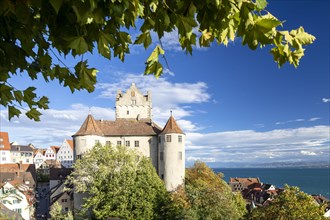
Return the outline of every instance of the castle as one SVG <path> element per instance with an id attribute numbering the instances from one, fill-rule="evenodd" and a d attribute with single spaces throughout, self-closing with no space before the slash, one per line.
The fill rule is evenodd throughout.
<path id="1" fill-rule="evenodd" d="M 131 86 L 124 94 L 121 90 L 117 90 L 116 101 L 115 121 L 103 120 L 95 120 L 91 114 L 89 114 L 78 131 L 73 135 L 74 147 L 74 160 L 81 158 L 84 153 L 98 143 L 112 145 L 120 145 L 135 149 L 142 154 L 150 158 L 160 178 L 164 181 L 167 191 L 173 191 L 180 185 L 184 183 L 185 171 L 185 135 L 171 114 L 163 129 L 152 121 L 152 100 L 150 90 L 143 96 L 133 82 Z"/>

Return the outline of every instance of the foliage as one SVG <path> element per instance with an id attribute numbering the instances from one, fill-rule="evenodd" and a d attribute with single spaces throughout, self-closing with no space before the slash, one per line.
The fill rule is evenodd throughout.
<path id="1" fill-rule="evenodd" d="M 318 220 L 325 219 L 324 214 L 325 207 L 317 204 L 313 198 L 309 195 L 299 190 L 299 188 L 286 185 L 284 191 L 271 202 L 268 206 L 260 207 L 255 209 L 248 215 L 246 219 L 253 220 L 265 219 L 266 220 L 272 220 L 293 219 L 298 220 L 311 219 Z"/>
<path id="2" fill-rule="evenodd" d="M 62 210 L 62 206 L 57 202 L 55 202 L 52 206 L 50 211 L 51 219 L 54 220 L 72 220 L 74 219 L 72 214 L 71 211 L 67 212 L 68 213 L 63 213 Z"/>
<path id="3" fill-rule="evenodd" d="M 200 162 L 196 162 L 192 168 L 186 169 L 185 189 L 178 189 L 172 196 L 172 201 L 181 212 L 182 213 L 179 219 L 226 219 L 240 219 L 245 213 L 245 202 L 240 194 L 233 194 L 227 183 L 221 179 L 222 174 L 219 175 L 214 173 L 205 163 Z M 177 213 L 181 213 L 178 210 Z"/>
<path id="4" fill-rule="evenodd" d="M 278 30 L 284 24 L 265 9 L 267 4 L 266 0 L 209 0 L 205 1 L 189 0 L 162 1 L 158 0 L 106 0 L 102 1 L 94 0 L 51 0 L 47 1 L 37 0 L 27 0 L 23 1 L 0 1 L 0 105 L 8 108 L 9 119 L 22 114 L 20 108 L 28 107 L 25 113 L 29 118 L 38 121 L 41 114 L 39 110 L 48 108 L 48 98 L 44 96 L 40 97 L 36 95 L 36 88 L 31 86 L 24 89 L 17 88 L 9 82 L 12 77 L 18 75 L 25 75 L 34 80 L 42 78 L 47 82 L 55 80 L 65 87 L 69 87 L 72 92 L 83 89 L 91 92 L 95 89 L 97 69 L 89 67 L 86 59 L 82 55 L 96 51 L 109 60 L 114 56 L 124 61 L 125 55 L 130 52 L 129 47 L 134 44 L 142 44 L 146 49 L 151 45 L 156 46 L 146 62 L 145 74 L 153 74 L 158 78 L 162 73 L 163 67 L 158 58 L 165 53 L 160 43 L 165 32 L 177 32 L 180 45 L 185 52 L 191 54 L 194 46 L 208 47 L 214 42 L 226 45 L 237 37 L 241 38 L 243 44 L 254 50 L 258 47 L 272 46 L 271 52 L 275 61 L 280 66 L 287 62 L 297 67 L 304 53 L 304 46 L 313 42 L 315 37 L 305 32 L 302 27 L 292 31 Z M 79 59 L 73 68 L 68 67 L 62 60 L 66 55 L 71 55 Z M 129 31 L 136 28 L 137 23 L 141 24 L 138 35 L 135 40 L 131 38 Z M 152 33 L 157 33 L 159 45 L 153 44 Z"/>
<path id="5" fill-rule="evenodd" d="M 100 145 L 96 145 L 93 149 L 84 154 L 82 159 L 76 161 L 73 172 L 69 177 L 67 181 L 73 184 L 77 193 L 85 193 L 90 195 L 84 199 L 83 209 L 84 213 L 91 209 L 93 215 L 98 219 L 105 219 L 111 217 L 117 217 L 123 219 L 153 219 L 160 215 L 161 207 L 165 200 L 168 194 L 163 183 L 158 176 L 152 164 L 148 158 L 141 156 L 134 151 L 121 146 L 113 147 L 108 145 L 104 146 Z"/>

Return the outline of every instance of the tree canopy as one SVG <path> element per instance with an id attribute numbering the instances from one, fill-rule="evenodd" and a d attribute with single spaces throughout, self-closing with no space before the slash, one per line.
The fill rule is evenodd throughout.
<path id="1" fill-rule="evenodd" d="M 82 193 L 90 195 L 85 197 L 81 211 L 86 213 L 90 209 L 96 219 L 105 219 L 111 217 L 116 217 L 122 219 L 153 219 L 160 215 L 162 205 L 166 200 L 167 192 L 163 183 L 158 176 L 154 167 L 149 159 L 140 155 L 134 151 L 120 146 L 116 147 L 108 146 L 96 145 L 93 149 L 84 154 L 82 159 L 77 160 L 74 165 L 74 170 L 67 181 L 74 185 L 75 193 Z"/>
<path id="2" fill-rule="evenodd" d="M 251 220 L 256 220 L 260 219 L 269 220 L 294 219 L 298 220 L 311 219 L 318 220 L 327 219 L 323 216 L 324 214 L 325 206 L 319 205 L 316 202 L 311 196 L 301 191 L 296 187 L 286 185 L 284 191 L 279 195 L 267 206 L 260 207 L 256 208 L 248 215 L 246 219 Z"/>
<path id="3" fill-rule="evenodd" d="M 173 205 L 177 207 L 176 218 L 171 219 L 192 219 L 196 220 L 215 219 L 220 219 L 229 220 L 240 219 L 245 214 L 246 210 L 245 206 L 246 204 L 240 193 L 236 194 L 233 193 L 228 185 L 222 178 L 222 174 L 215 174 L 204 162 L 196 162 L 193 167 L 186 169 L 185 187 L 178 190 L 172 194 Z"/>
<path id="4" fill-rule="evenodd" d="M 280 30 L 283 23 L 266 10 L 267 0 L 177 0 L 171 1 L 149 0 L 51 0 L 47 1 L 37 0 L 28 0 L 24 1 L 0 1 L 0 104 L 8 109 L 9 119 L 22 114 L 22 108 L 28 108 L 25 112 L 26 116 L 36 121 L 40 120 L 40 109 L 47 109 L 49 102 L 48 97 L 36 95 L 36 88 L 31 86 L 24 89 L 18 89 L 8 81 L 15 75 L 26 75 L 33 80 L 42 79 L 47 82 L 57 80 L 63 87 L 69 87 L 71 91 L 82 90 L 93 91 L 96 83 L 96 68 L 89 67 L 87 60 L 82 56 L 86 53 L 92 53 L 96 51 L 109 60 L 115 56 L 124 62 L 125 55 L 129 54 L 131 45 L 140 44 L 147 48 L 151 45 L 155 45 L 154 49 L 146 62 L 145 74 L 154 74 L 157 78 L 163 73 L 163 66 L 159 59 L 164 53 L 161 42 L 164 33 L 176 31 L 178 35 L 178 39 L 183 51 L 192 54 L 193 46 L 197 44 L 202 47 L 208 47 L 214 42 L 226 45 L 237 37 L 242 39 L 242 44 L 254 50 L 258 47 L 271 46 L 270 51 L 275 61 L 280 66 L 287 62 L 297 67 L 300 60 L 304 55 L 304 46 L 313 42 L 315 37 L 305 32 L 302 26 L 294 30 Z M 71 55 L 79 59 L 73 68 L 67 67 L 63 57 Z M 130 30 L 137 28 L 137 23 L 141 24 L 136 40 L 131 38 Z M 158 39 L 152 39 L 152 33 L 156 33 Z M 151 44 L 155 40 L 157 44 Z"/>

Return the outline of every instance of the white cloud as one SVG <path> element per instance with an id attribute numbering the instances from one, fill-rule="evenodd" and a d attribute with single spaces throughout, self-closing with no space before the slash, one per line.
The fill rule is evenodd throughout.
<path id="1" fill-rule="evenodd" d="M 312 118 L 311 118 L 307 121 L 316 121 L 322 119 L 318 117 L 314 117 Z"/>
<path id="2" fill-rule="evenodd" d="M 326 103 L 330 103 L 330 98 L 322 98 L 322 102 Z"/>
<path id="3" fill-rule="evenodd" d="M 318 155 L 314 152 L 302 150 L 299 152 L 303 155 L 312 156 Z"/>
<path id="4" fill-rule="evenodd" d="M 282 161 L 290 160 L 295 161 L 306 159 L 301 155 L 313 155 L 313 153 L 317 154 L 320 160 L 328 160 L 329 156 L 329 126 L 315 126 L 313 127 L 304 127 L 293 129 L 280 129 L 263 132 L 259 132 L 251 130 L 244 130 L 220 132 L 208 133 L 187 133 L 186 152 L 187 158 L 192 157 L 200 158 L 201 157 L 210 158 L 208 157 L 216 158 L 216 162 L 238 162 L 251 163 L 268 162 L 269 159 L 273 160 Z M 217 157 L 214 157 L 214 152 L 217 152 Z M 316 152 L 325 152 L 324 154 L 318 153 Z"/>
<path id="5" fill-rule="evenodd" d="M 72 105 L 67 109 L 56 109 L 42 110 L 41 122 L 35 122 L 29 119 L 25 115 L 21 115 L 19 119 L 13 119 L 13 122 L 8 122 L 7 111 L 1 111 L 1 131 L 9 132 L 9 137 L 11 142 L 16 141 L 20 144 L 27 144 L 32 143 L 39 148 L 45 148 L 51 145 L 60 145 L 65 138 L 70 139 L 73 134 L 77 132 L 90 111 L 97 120 L 102 118 L 109 119 L 114 119 L 114 110 L 106 108 L 102 108 L 93 106 L 89 108 L 88 106 L 77 103 Z"/>

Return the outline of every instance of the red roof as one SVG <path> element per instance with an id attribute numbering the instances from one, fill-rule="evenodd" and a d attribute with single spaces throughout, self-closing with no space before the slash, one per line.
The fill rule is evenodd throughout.
<path id="1" fill-rule="evenodd" d="M 60 147 L 58 146 L 50 146 L 51 149 L 56 153 L 59 151 Z"/>
<path id="2" fill-rule="evenodd" d="M 0 150 L 8 150 L 9 152 L 10 148 L 10 144 L 9 139 L 8 132 L 0 132 Z"/>
<path id="3" fill-rule="evenodd" d="M 133 136 L 152 135 L 156 135 L 161 132 L 161 128 L 153 122 L 149 120 L 136 120 L 118 119 L 114 121 L 102 120 L 96 120 L 89 114 L 81 127 L 77 133 L 72 136 L 90 135 L 109 136 Z"/>
<path id="4" fill-rule="evenodd" d="M 176 121 L 173 116 L 170 116 L 170 117 L 167 122 L 164 128 L 161 133 L 165 134 L 174 133 L 184 134 L 183 132 L 176 122 Z"/>
<path id="5" fill-rule="evenodd" d="M 74 149 L 73 140 L 66 140 L 66 141 L 70 146 L 73 151 Z"/>

